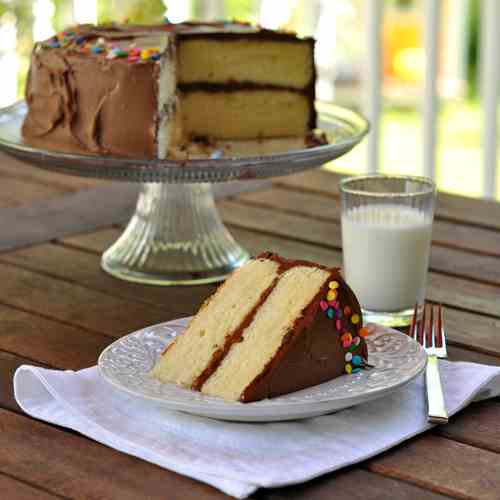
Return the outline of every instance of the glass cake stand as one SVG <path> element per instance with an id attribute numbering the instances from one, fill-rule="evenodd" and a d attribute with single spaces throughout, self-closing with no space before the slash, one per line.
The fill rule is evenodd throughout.
<path id="1" fill-rule="evenodd" d="M 72 175 L 142 183 L 135 212 L 121 236 L 102 256 L 101 267 L 113 276 L 129 281 L 161 285 L 199 284 L 220 281 L 229 273 L 249 260 L 249 253 L 237 243 L 222 222 L 214 202 L 211 184 L 217 182 L 266 178 L 291 174 L 320 166 L 345 154 L 361 141 L 370 128 L 367 121 L 357 113 L 337 106 L 318 104 L 319 128 L 326 134 L 328 144 L 259 156 L 229 157 L 177 160 L 134 159 L 86 154 L 71 154 L 40 149 L 26 145 L 21 139 L 21 127 L 26 111 L 26 104 L 22 101 L 0 110 L 0 150 L 25 162 L 49 170 Z"/>

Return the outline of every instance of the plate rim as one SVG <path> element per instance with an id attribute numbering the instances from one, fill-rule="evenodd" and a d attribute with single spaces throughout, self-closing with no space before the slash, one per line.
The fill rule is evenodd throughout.
<path id="1" fill-rule="evenodd" d="M 303 401 L 283 401 L 282 404 L 265 406 L 261 404 L 277 398 L 270 398 L 248 403 L 237 401 L 213 400 L 209 404 L 198 401 L 194 402 L 186 402 L 147 395 L 141 392 L 125 386 L 108 377 L 103 367 L 103 359 L 111 349 L 129 337 L 141 335 L 154 328 L 163 327 L 172 328 L 171 324 L 181 321 L 187 321 L 191 317 L 185 317 L 151 325 L 130 333 L 117 339 L 103 350 L 99 356 L 97 364 L 100 376 L 109 384 L 118 390 L 136 398 L 172 408 L 176 407 L 181 411 L 201 415 L 190 408 L 194 405 L 205 407 L 207 412 L 211 410 L 228 411 L 236 408 L 240 410 L 244 408 L 255 409 L 259 406 L 264 410 L 283 409 L 287 407 L 298 407 L 307 404 Z M 427 362 L 427 355 L 422 346 L 413 339 L 401 332 L 381 325 L 376 325 L 381 331 L 375 333 L 376 337 L 389 333 L 404 336 L 407 341 L 418 347 L 418 356 L 422 358 L 419 364 L 408 376 L 401 379 L 395 384 L 388 387 L 378 388 L 352 396 L 334 399 L 326 397 L 309 401 L 310 409 L 317 408 L 321 405 L 332 404 L 350 400 L 354 401 L 351 405 L 347 404 L 345 407 L 363 403 L 369 399 L 366 399 L 357 403 L 356 400 L 370 396 L 369 400 L 381 397 L 406 385 L 418 377 L 425 369 Z M 189 389 L 181 388 L 186 391 L 195 392 Z M 315 388 L 323 384 L 316 384 Z M 332 381 L 322 383 L 327 384 Z M 305 391 L 310 388 L 300 390 Z M 290 393 L 282 396 L 294 394 Z"/>

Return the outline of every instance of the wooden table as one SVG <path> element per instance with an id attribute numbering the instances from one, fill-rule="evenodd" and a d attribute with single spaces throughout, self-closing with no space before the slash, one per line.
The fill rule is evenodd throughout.
<path id="1" fill-rule="evenodd" d="M 31 419 L 20 411 L 12 396 L 12 374 L 23 362 L 61 369 L 79 369 L 95 364 L 100 351 L 120 336 L 144 326 L 194 313 L 204 298 L 214 290 L 213 286 L 166 288 L 141 286 L 118 281 L 103 273 L 98 266 L 101 252 L 120 234 L 117 226 L 0 254 L 0 498 L 8 500 L 69 498 L 104 499 L 223 499 L 225 495 L 208 486 L 105 447 L 78 434 Z M 255 493 L 254 499 L 377 499 L 500 498 L 500 399 L 471 405 L 446 426 L 439 427 L 369 461 L 299 486 Z M 440 193 L 434 233 L 427 298 L 444 303 L 451 358 L 500 365 L 500 204 Z M 340 265 L 341 257 L 337 176 L 320 170 L 276 180 L 273 189 L 243 195 L 219 203 L 222 215 L 235 236 L 254 254 L 268 248 L 286 255 L 316 260 L 328 265 Z M 101 184 L 95 181 L 47 173 L 1 157 L 0 162 L 0 207 L 24 204 Z"/>

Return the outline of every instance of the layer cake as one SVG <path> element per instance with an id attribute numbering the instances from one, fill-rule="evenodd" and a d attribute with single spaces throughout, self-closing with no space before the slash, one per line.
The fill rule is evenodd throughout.
<path id="1" fill-rule="evenodd" d="M 189 23 L 148 26 L 120 25 L 115 24 L 104 26 L 78 25 L 36 45 L 33 51 L 26 91 L 28 111 L 23 128 L 23 136 L 28 143 L 53 149 L 148 158 L 174 157 L 193 143 L 209 143 L 214 140 L 243 141 L 283 138 L 299 138 L 303 141 L 316 125 L 314 105 L 315 72 L 314 61 L 314 39 L 300 38 L 293 33 L 268 30 L 237 22 L 219 23 Z"/>
<path id="2" fill-rule="evenodd" d="M 346 373 L 357 373 L 367 363 L 366 330 L 363 326 L 360 308 L 356 298 L 336 268 L 327 268 L 308 261 L 290 261 L 271 253 L 264 253 L 233 273 L 202 306 L 185 331 L 165 351 L 152 371 L 152 376 L 164 382 L 170 382 L 211 395 L 234 401 L 251 402 L 284 394 L 325 382 Z"/>

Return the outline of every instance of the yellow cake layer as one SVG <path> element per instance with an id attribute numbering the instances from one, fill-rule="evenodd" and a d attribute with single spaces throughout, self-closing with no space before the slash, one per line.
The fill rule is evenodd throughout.
<path id="1" fill-rule="evenodd" d="M 182 130 L 185 137 L 194 136 L 207 136 L 223 139 L 243 139 L 304 136 L 309 130 L 308 126 L 310 118 L 310 103 L 307 96 L 299 92 L 283 90 L 242 90 L 231 92 L 208 92 L 204 91 L 182 92 L 180 98 L 180 107 Z"/>
<path id="2" fill-rule="evenodd" d="M 245 316 L 250 312 L 266 289 L 270 286 L 277 275 L 278 264 L 272 260 L 258 259 L 249 263 L 238 270 L 226 281 L 200 310 L 190 323 L 187 329 L 164 354 L 157 363 L 152 372 L 153 376 L 164 382 L 173 382 L 190 388 L 198 377 L 205 369 L 211 360 L 214 353 L 224 345 L 226 337 L 236 330 Z"/>
<path id="3" fill-rule="evenodd" d="M 219 396 L 228 400 L 239 400 L 244 391 L 249 385 L 263 370 L 272 359 L 282 344 L 284 336 L 289 332 L 295 321 L 319 291 L 330 275 L 327 271 L 312 267 L 299 266 L 286 271 L 280 278 L 276 286 L 243 334 L 243 341 L 234 344 L 216 371 L 206 382 L 202 387 L 202 392 L 211 395 Z"/>
<path id="4" fill-rule="evenodd" d="M 219 84 L 231 81 L 270 84 L 301 89 L 309 85 L 313 77 L 313 54 L 311 44 L 306 42 L 280 42 L 260 40 L 229 40 L 185 39 L 180 42 L 178 49 L 178 67 L 180 83 L 206 82 Z"/>

